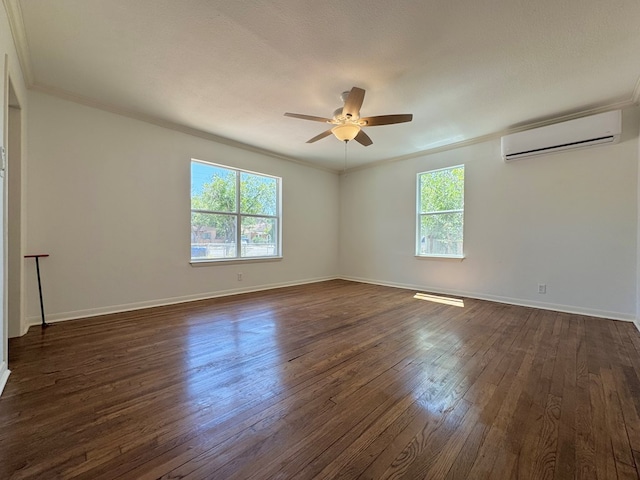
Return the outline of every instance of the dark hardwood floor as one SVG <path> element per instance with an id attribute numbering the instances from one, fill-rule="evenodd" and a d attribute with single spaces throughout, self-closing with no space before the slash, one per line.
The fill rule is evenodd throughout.
<path id="1" fill-rule="evenodd" d="M 0 478 L 152 479 L 157 478 L 219 479 L 333 478 L 480 479 L 637 479 L 640 465 L 640 335 L 633 324 L 468 299 L 460 307 L 415 298 L 412 291 L 341 281 L 334 281 L 61 323 L 44 330 L 33 326 L 26 336 L 9 341 L 11 377 L 0 400 Z"/>

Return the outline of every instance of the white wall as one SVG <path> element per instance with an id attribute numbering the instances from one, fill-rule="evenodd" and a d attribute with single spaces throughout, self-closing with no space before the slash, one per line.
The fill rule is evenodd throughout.
<path id="1" fill-rule="evenodd" d="M 638 147 L 638 109 L 624 111 L 622 142 L 616 145 L 567 152 L 506 164 L 501 160 L 499 139 L 484 143 L 353 172 L 342 178 L 341 250 L 340 257 L 341 275 L 347 278 L 438 292 L 464 295 L 514 303 L 630 320 L 636 317 L 636 286 Z M 465 260 L 415 258 L 415 231 L 416 173 L 463 163 L 465 167 Z M 537 283 L 547 284 L 547 295 L 537 294 Z"/>
<path id="2" fill-rule="evenodd" d="M 337 275 L 339 195 L 339 180 L 336 174 L 235 148 L 31 91 L 29 106 L 29 134 L 27 247 L 29 251 L 51 254 L 41 264 L 47 320 L 57 320 L 254 289 L 332 278 Z M 283 260 L 276 261 L 194 267 L 189 265 L 190 243 L 190 161 L 191 157 L 283 177 Z M 27 314 L 31 323 L 39 323 L 40 316 L 35 279 L 30 280 L 27 292 Z M 237 280 L 237 272 L 243 272 L 243 282 Z"/>
<path id="3" fill-rule="evenodd" d="M 339 276 L 351 279 L 629 320 L 636 319 L 638 266 L 638 136 L 640 113 L 637 108 L 624 111 L 624 139 L 617 145 L 573 151 L 506 164 L 501 160 L 498 140 L 352 172 L 340 178 L 331 173 L 223 145 L 39 93 L 31 93 L 29 102 L 27 250 L 52 254 L 42 261 L 45 307 L 50 321 Z M 189 202 L 189 161 L 192 157 L 284 177 L 284 260 L 276 262 L 191 267 L 188 262 Z M 417 172 L 465 163 L 466 167 L 465 260 L 415 259 L 415 181 Z M 27 311 L 30 323 L 40 322 L 35 276 L 29 276 Z M 537 294 L 537 283 L 547 284 L 547 295 Z M 244 282 L 238 282 L 235 275 L 242 270 Z"/>

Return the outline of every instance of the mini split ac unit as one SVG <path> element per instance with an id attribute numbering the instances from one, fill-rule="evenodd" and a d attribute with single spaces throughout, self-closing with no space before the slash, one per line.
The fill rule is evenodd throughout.
<path id="1" fill-rule="evenodd" d="M 501 137 L 502 158 L 507 162 L 524 158 L 553 153 L 573 149 L 584 148 L 597 145 L 618 143 L 621 132 L 621 111 L 617 110 L 547 126 L 508 135 Z"/>

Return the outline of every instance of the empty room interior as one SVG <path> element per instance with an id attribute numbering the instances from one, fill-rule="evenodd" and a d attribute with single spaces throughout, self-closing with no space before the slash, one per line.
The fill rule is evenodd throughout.
<path id="1" fill-rule="evenodd" d="M 3 0 L 0 10 L 0 168 L 2 341 L 0 345 L 0 478 L 184 479 L 640 479 L 640 4 L 635 0 L 590 1 L 323 1 Z"/>

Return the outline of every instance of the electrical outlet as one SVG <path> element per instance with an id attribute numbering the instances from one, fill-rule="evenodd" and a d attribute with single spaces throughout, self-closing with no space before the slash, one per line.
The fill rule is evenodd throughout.
<path id="1" fill-rule="evenodd" d="M 237 279 L 238 281 L 242 281 L 243 279 L 243 275 L 240 271 L 238 274 L 237 272 Z"/>
<path id="2" fill-rule="evenodd" d="M 546 294 L 546 284 L 538 284 L 538 293 L 541 294 Z"/>

